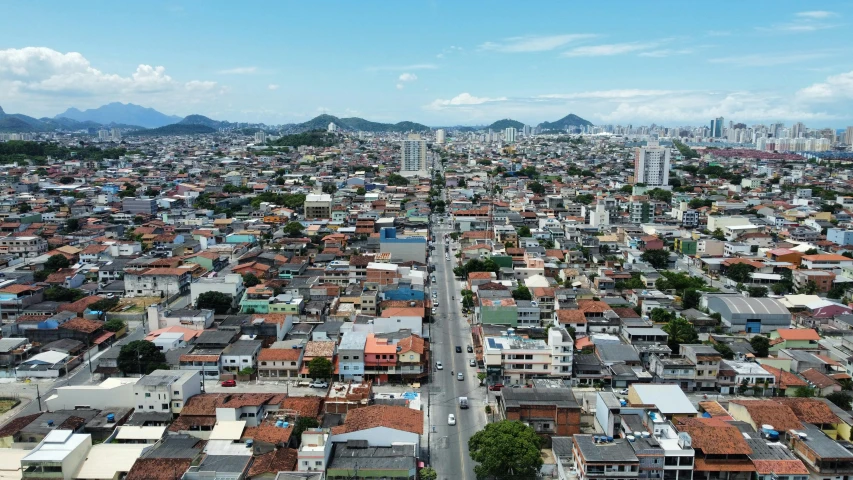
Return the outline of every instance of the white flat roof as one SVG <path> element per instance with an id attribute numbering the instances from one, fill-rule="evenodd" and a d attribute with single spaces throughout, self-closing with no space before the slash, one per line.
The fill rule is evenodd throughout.
<path id="1" fill-rule="evenodd" d="M 22 462 L 31 461 L 47 461 L 60 462 L 76 448 L 81 444 L 92 437 L 88 434 L 75 434 L 70 430 L 53 430 L 46 435 L 42 443 L 21 460 Z"/>
<path id="2" fill-rule="evenodd" d="M 676 385 L 667 385 L 659 384 L 645 385 L 635 384 L 630 388 L 634 388 L 642 404 L 647 405 L 655 405 L 664 415 L 673 414 L 696 414 L 697 411 L 690 401 L 682 391 L 680 387 Z"/>
<path id="3" fill-rule="evenodd" d="M 129 472 L 136 460 L 141 456 L 143 451 L 151 446 L 144 444 L 101 444 L 93 445 L 75 478 L 80 479 L 91 479 L 95 480 L 116 478 L 117 472 Z M 6 478 L 0 474 L 0 478 Z"/>
<path id="4" fill-rule="evenodd" d="M 0 479 L 7 480 L 17 480 L 22 478 L 22 474 L 20 461 L 31 452 L 27 450 L 8 448 L 2 448 L 0 451 Z"/>
<path id="5" fill-rule="evenodd" d="M 116 438 L 118 440 L 157 440 L 162 438 L 167 428 L 166 426 L 120 426 Z"/>
<path id="6" fill-rule="evenodd" d="M 218 421 L 215 425 L 211 432 L 209 439 L 212 440 L 240 440 L 246 424 L 246 421 Z"/>

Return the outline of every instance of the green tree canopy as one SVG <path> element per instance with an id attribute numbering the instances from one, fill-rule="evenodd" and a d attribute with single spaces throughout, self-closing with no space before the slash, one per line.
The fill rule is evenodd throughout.
<path id="1" fill-rule="evenodd" d="M 356 190 L 356 194 L 359 195 L 365 195 L 366 193 L 366 191 L 364 187 L 358 187 Z"/>
<path id="2" fill-rule="evenodd" d="M 851 409 L 851 403 L 853 403 L 853 397 L 851 397 L 849 393 L 841 391 L 837 392 L 833 392 L 825 396 L 827 400 L 828 400 L 843 410 L 848 411 Z"/>
<path id="3" fill-rule="evenodd" d="M 530 237 L 531 233 L 529 227 L 523 225 L 517 229 L 517 233 L 518 237 L 522 237 L 522 238 L 526 237 Z"/>
<path id="4" fill-rule="evenodd" d="M 541 183 L 537 182 L 532 182 L 526 186 L 532 192 L 538 195 L 541 195 L 545 193 L 545 188 Z"/>
<path id="5" fill-rule="evenodd" d="M 54 272 L 62 268 L 68 268 L 70 264 L 69 260 L 64 256 L 60 254 L 55 254 L 48 258 L 44 265 L 45 269 Z"/>
<path id="6" fill-rule="evenodd" d="M 297 439 L 300 442 L 302 433 L 308 429 L 315 428 L 319 427 L 319 423 L 316 418 L 305 416 L 299 416 L 294 423 L 293 431 L 291 436 Z"/>
<path id="7" fill-rule="evenodd" d="M 747 291 L 750 297 L 760 298 L 761 297 L 766 297 L 768 293 L 767 287 L 759 286 L 749 287 L 748 286 Z"/>
<path id="8" fill-rule="evenodd" d="M 44 299 L 49 301 L 64 302 L 74 302 L 82 298 L 87 295 L 82 290 L 76 289 L 71 289 L 59 285 L 55 286 L 52 286 L 44 290 Z"/>
<path id="9" fill-rule="evenodd" d="M 409 185 L 409 181 L 401 175 L 393 173 L 388 176 L 387 183 L 390 186 L 405 186 Z"/>
<path id="10" fill-rule="evenodd" d="M 741 283 L 749 283 L 751 280 L 751 275 L 755 268 L 750 265 L 745 263 L 739 263 L 729 266 L 726 272 L 726 276 L 732 280 Z"/>
<path id="11" fill-rule="evenodd" d="M 233 300 L 232 296 L 222 292 L 212 291 L 199 294 L 197 301 L 197 308 L 202 309 L 212 310 L 219 315 L 228 313 L 232 306 Z"/>
<path id="12" fill-rule="evenodd" d="M 543 463 L 540 451 L 541 440 L 532 427 L 527 426 L 518 421 L 503 420 L 499 422 L 487 424 L 484 429 L 474 434 L 468 441 L 469 454 L 474 461 L 478 463 L 474 468 L 475 474 L 477 479 L 493 478 L 497 479 L 534 478 L 537 474 Z"/>
<path id="13" fill-rule="evenodd" d="M 723 343 L 714 343 L 714 349 L 721 354 L 722 358 L 729 360 L 734 358 L 734 351 L 727 344 Z"/>
<path id="14" fill-rule="evenodd" d="M 682 298 L 682 307 L 685 309 L 697 308 L 699 306 L 701 299 L 701 294 L 695 289 L 690 288 L 684 291 Z"/>
<path id="15" fill-rule="evenodd" d="M 105 330 L 111 332 L 116 332 L 120 330 L 125 327 L 125 323 L 121 320 L 117 319 L 113 319 L 105 322 L 104 327 Z"/>
<path id="16" fill-rule="evenodd" d="M 484 260 L 474 259 L 470 260 L 465 264 L 454 268 L 454 274 L 461 277 L 466 278 L 469 273 L 474 272 L 499 272 L 499 267 L 491 258 Z"/>
<path id="17" fill-rule="evenodd" d="M 706 282 L 701 278 L 694 277 L 685 273 L 670 271 L 660 271 L 661 277 L 655 283 L 655 287 L 661 290 L 674 290 L 678 293 L 682 293 L 689 289 L 698 290 L 706 286 Z"/>
<path id="18" fill-rule="evenodd" d="M 641 259 L 649 264 L 656 269 L 664 269 L 668 267 L 668 263 L 669 255 L 668 251 L 661 249 L 655 249 L 651 250 L 647 250 L 641 255 Z"/>
<path id="19" fill-rule="evenodd" d="M 516 300 L 532 300 L 532 295 L 528 288 L 528 287 L 522 285 L 516 289 L 512 291 L 512 297 Z"/>
<path id="20" fill-rule="evenodd" d="M 769 354 L 770 341 L 767 337 L 760 335 L 756 335 L 750 340 L 750 344 L 752 348 L 755 353 L 756 357 L 763 358 L 767 357 Z"/>
<path id="21" fill-rule="evenodd" d="M 169 369 L 165 356 L 153 343 L 145 340 L 137 340 L 128 343 L 121 348 L 117 361 L 119 370 L 125 374 L 148 374 L 157 369 Z"/>
<path id="22" fill-rule="evenodd" d="M 245 287 L 248 288 L 255 286 L 262 283 L 260 279 L 252 273 L 247 273 L 243 275 L 243 282 Z"/>
<path id="23" fill-rule="evenodd" d="M 698 342 L 698 336 L 692 324 L 684 318 L 679 317 L 669 321 L 669 322 L 661 328 L 669 335 L 667 343 L 673 353 L 679 352 L 680 344 L 690 344 Z"/>
<path id="24" fill-rule="evenodd" d="M 308 365 L 309 373 L 310 376 L 315 379 L 330 379 L 333 373 L 333 365 L 331 361 L 324 357 L 318 357 L 311 360 Z"/>
<path id="25" fill-rule="evenodd" d="M 301 234 L 305 227 L 299 222 L 292 222 L 287 223 L 282 229 L 284 234 L 290 237 L 295 237 Z"/>

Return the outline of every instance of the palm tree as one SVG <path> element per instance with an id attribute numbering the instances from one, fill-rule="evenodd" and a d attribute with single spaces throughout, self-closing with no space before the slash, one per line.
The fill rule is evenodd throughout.
<path id="1" fill-rule="evenodd" d="M 685 319 L 680 317 L 671 320 L 661 328 L 669 334 L 668 345 L 674 353 L 678 352 L 680 344 L 686 344 L 698 342 L 698 336 L 692 324 Z"/>

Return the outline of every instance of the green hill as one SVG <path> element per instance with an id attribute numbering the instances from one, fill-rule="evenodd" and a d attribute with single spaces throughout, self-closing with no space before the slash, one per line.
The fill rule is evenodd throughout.
<path id="1" fill-rule="evenodd" d="M 350 131 L 381 132 L 404 132 L 413 131 L 417 132 L 431 130 L 428 126 L 413 122 L 405 121 L 394 124 L 375 122 L 356 117 L 343 118 L 339 118 L 332 115 L 324 114 L 303 123 L 292 126 L 292 130 L 299 131 L 327 130 L 329 123 L 335 123 L 339 129 Z"/>
<path id="2" fill-rule="evenodd" d="M 525 125 L 521 122 L 510 119 L 503 119 L 493 123 L 489 126 L 487 128 L 497 131 L 503 130 L 507 128 L 515 128 L 518 130 L 522 130 Z"/>
<path id="3" fill-rule="evenodd" d="M 301 146 L 328 147 L 334 146 L 337 142 L 336 135 L 319 129 L 290 135 L 285 135 L 268 144 L 275 146 L 280 146 L 297 147 Z"/>
<path id="4" fill-rule="evenodd" d="M 552 130 L 565 131 L 567 127 L 576 126 L 574 127 L 587 126 L 592 126 L 592 123 L 574 114 L 570 114 L 554 122 L 543 122 L 538 126 L 543 130 Z"/>
<path id="5" fill-rule="evenodd" d="M 189 124 L 171 124 L 159 128 L 138 130 L 134 132 L 129 132 L 127 136 L 165 136 L 206 134 L 215 133 L 217 130 L 211 127 L 205 125 Z"/>
<path id="6" fill-rule="evenodd" d="M 228 126 L 230 124 L 227 122 L 223 122 L 214 120 L 202 115 L 194 114 L 195 115 L 190 115 L 184 118 L 176 124 L 181 125 L 200 125 L 215 129 L 216 129 Z"/>

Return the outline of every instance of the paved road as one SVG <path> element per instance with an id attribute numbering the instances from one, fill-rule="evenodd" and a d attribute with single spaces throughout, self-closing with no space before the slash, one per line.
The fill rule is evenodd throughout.
<path id="1" fill-rule="evenodd" d="M 429 397 L 428 416 L 429 425 L 430 465 L 438 472 L 438 479 L 474 478 L 473 463 L 468 454 L 468 441 L 473 434 L 485 427 L 487 421 L 484 409 L 488 395 L 485 387 L 480 387 L 476 377 L 477 369 L 469 366 L 469 360 L 475 356 L 466 352 L 466 347 L 472 344 L 469 325 L 461 312 L 461 285 L 455 279 L 452 271 L 455 260 L 451 250 L 450 260 L 445 260 L 443 234 L 452 231 L 445 225 L 434 228 L 437 243 L 432 262 L 436 267 L 434 273 L 438 282 L 432 286 L 438 293 L 439 306 L 437 310 L 436 321 L 431 328 L 433 361 L 442 361 L 444 370 L 432 370 L 432 379 L 421 392 Z M 468 396 L 471 408 L 463 410 L 458 407 L 459 396 Z M 448 414 L 456 415 L 457 425 L 448 425 Z M 460 381 L 455 377 L 458 372 L 463 372 L 464 379 Z M 462 353 L 455 353 L 456 346 L 461 347 Z"/>
<path id="2" fill-rule="evenodd" d="M 97 383 L 100 379 L 95 377 L 90 370 L 89 361 L 89 352 L 85 354 L 86 360 L 69 374 L 54 381 L 48 380 L 34 380 L 30 383 L 18 382 L 2 384 L 2 389 L 19 394 L 22 402 L 21 406 L 4 416 L 3 422 L 10 416 L 21 416 L 33 414 L 39 412 L 39 403 L 36 399 L 37 395 L 41 395 L 42 409 L 46 411 L 45 399 L 49 397 L 54 393 L 56 388 L 69 385 L 83 385 Z M 143 339 L 144 335 L 141 325 L 137 325 L 126 337 L 128 341 Z M 92 365 L 91 370 L 97 367 L 97 360 L 104 353 L 109 350 L 109 348 L 99 352 L 93 352 L 91 359 Z"/>

